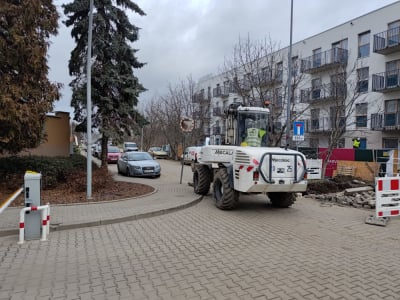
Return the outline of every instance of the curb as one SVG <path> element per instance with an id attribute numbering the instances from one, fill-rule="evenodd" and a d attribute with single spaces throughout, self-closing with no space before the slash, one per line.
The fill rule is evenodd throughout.
<path id="1" fill-rule="evenodd" d="M 77 229 L 87 227 L 91 227 L 103 225 L 107 225 L 137 220 L 147 218 L 158 216 L 178 211 L 183 209 L 188 208 L 197 204 L 204 198 L 202 196 L 192 201 L 181 205 L 179 205 L 174 207 L 163 209 L 156 211 L 144 213 L 123 217 L 111 219 L 102 220 L 72 224 L 58 225 L 52 225 L 50 222 L 50 231 L 60 231 L 64 230 Z M 0 237 L 15 235 L 19 235 L 19 229 L 8 229 L 4 230 L 0 230 Z"/>

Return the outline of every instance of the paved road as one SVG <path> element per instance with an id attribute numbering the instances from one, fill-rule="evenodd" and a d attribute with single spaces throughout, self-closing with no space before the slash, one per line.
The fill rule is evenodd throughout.
<path id="1" fill-rule="evenodd" d="M 15 237 L 0 237 L 0 299 L 400 299 L 400 271 L 398 264 L 400 257 L 400 219 L 392 219 L 386 228 L 363 224 L 369 211 L 341 206 L 322 206 L 316 200 L 303 198 L 289 209 L 278 209 L 268 206 L 263 196 L 244 196 L 236 211 L 221 211 L 214 207 L 211 197 L 207 196 L 199 204 L 177 212 L 151 218 L 103 226 L 52 232 L 48 242 L 30 241 L 21 246 L 15 243 Z"/>

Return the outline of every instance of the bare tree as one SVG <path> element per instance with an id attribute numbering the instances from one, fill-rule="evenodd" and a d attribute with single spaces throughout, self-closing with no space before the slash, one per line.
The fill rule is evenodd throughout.
<path id="1" fill-rule="evenodd" d="M 191 133 L 184 136 L 185 133 L 180 129 L 180 122 L 182 118 L 193 118 L 196 108 L 193 102 L 195 84 L 190 75 L 184 80 L 183 80 L 174 86 L 170 84 L 168 88 L 168 92 L 164 95 L 152 101 L 145 111 L 145 114 L 152 125 L 146 126 L 146 136 L 151 137 L 150 144 L 159 144 L 157 145 L 169 144 L 171 149 L 171 156 L 177 158 L 179 146 L 182 145 L 184 137 L 185 139 L 185 144 L 195 144 L 201 137 L 202 128 L 201 125 L 195 127 Z"/>
<path id="2" fill-rule="evenodd" d="M 367 124 L 367 111 L 368 103 L 364 101 L 366 97 L 364 93 L 368 90 L 368 68 L 363 68 L 359 61 L 349 67 L 347 63 L 348 61 L 348 53 L 346 49 L 334 48 L 321 54 L 327 60 L 325 62 L 323 58 L 322 64 L 330 65 L 329 71 L 325 72 L 323 76 L 330 79 L 329 83 L 323 84 L 320 77 L 314 77 L 311 83 L 312 87 L 301 91 L 301 95 L 302 101 L 310 104 L 310 121 L 309 128 L 311 132 L 321 132 L 328 133 L 327 138 L 327 147 L 322 166 L 322 174 L 325 174 L 326 169 L 334 149 L 340 147 L 344 147 L 344 139 L 357 136 L 359 132 L 358 128 L 366 128 Z M 317 54 L 302 60 L 302 69 L 306 72 L 317 60 L 320 65 L 321 55 Z M 374 109 L 379 110 L 378 105 Z"/>
<path id="3" fill-rule="evenodd" d="M 287 81 L 284 74 L 288 74 L 288 58 L 284 57 L 285 51 L 279 49 L 279 45 L 269 37 L 259 41 L 252 41 L 249 36 L 244 39 L 239 38 L 238 44 L 234 48 L 232 58 L 225 58 L 223 72 L 225 79 L 224 88 L 237 93 L 242 99 L 242 103 L 247 106 L 264 106 L 270 108 L 270 116 L 269 123 L 270 131 L 268 145 L 273 146 L 280 145 L 286 130 L 287 123 L 285 114 L 288 103 L 287 90 Z M 291 92 L 292 97 L 290 103 L 292 113 L 290 117 L 289 125 L 300 116 L 307 108 L 303 106 L 303 111 L 295 110 L 296 101 L 294 92 L 298 88 L 303 76 L 298 70 L 298 62 L 297 57 L 292 57 L 292 71 Z"/>

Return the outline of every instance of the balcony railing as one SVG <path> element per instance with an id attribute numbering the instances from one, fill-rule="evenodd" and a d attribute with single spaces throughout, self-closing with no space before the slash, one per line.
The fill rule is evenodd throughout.
<path id="1" fill-rule="evenodd" d="M 301 60 L 301 71 L 305 73 L 312 73 L 319 72 L 331 69 L 339 66 L 343 66 L 343 67 L 347 65 L 348 56 L 348 52 L 346 49 L 338 48 L 333 48 L 333 49 L 318 53 L 306 58 Z"/>
<path id="2" fill-rule="evenodd" d="M 195 103 L 206 103 L 210 101 L 211 99 L 211 97 L 206 97 L 204 91 L 203 92 L 199 92 L 194 94 L 192 97 L 192 102 Z"/>
<path id="3" fill-rule="evenodd" d="M 340 48 L 335 48 L 313 55 L 307 58 L 301 60 L 301 68 L 302 72 L 309 73 L 313 73 L 328 70 L 340 66 L 346 66 L 348 61 L 348 50 Z"/>
<path id="4" fill-rule="evenodd" d="M 300 99 L 301 103 L 315 103 L 319 102 L 323 100 L 327 101 L 332 100 L 342 99 L 346 98 L 347 89 L 346 84 L 338 84 L 331 83 L 325 84 L 317 88 L 313 87 L 306 89 L 301 90 Z"/>
<path id="5" fill-rule="evenodd" d="M 213 88 L 213 97 L 221 97 L 222 95 L 222 88 L 219 86 L 215 87 L 217 88 Z"/>
<path id="6" fill-rule="evenodd" d="M 215 108 L 213 108 L 213 116 L 222 116 L 223 114 L 223 112 L 221 108 L 219 107 Z"/>
<path id="7" fill-rule="evenodd" d="M 219 126 L 213 126 L 212 129 L 212 134 L 215 135 L 220 135 L 221 133 L 221 127 Z"/>
<path id="8" fill-rule="evenodd" d="M 380 54 L 388 54 L 396 52 L 400 50 L 400 27 L 396 27 L 380 33 L 374 35 L 373 47 L 373 51 Z"/>
<path id="9" fill-rule="evenodd" d="M 321 133 L 330 132 L 335 129 L 340 129 L 341 127 L 344 131 L 345 130 L 346 124 L 346 119 L 343 117 L 338 120 L 335 118 L 325 117 L 321 117 L 319 118 L 313 118 L 306 120 L 306 132 L 313 133 Z"/>
<path id="10" fill-rule="evenodd" d="M 283 78 L 283 74 L 282 70 L 278 69 L 276 70 L 265 70 L 261 71 L 259 81 L 260 79 L 260 85 L 265 86 L 269 86 L 282 83 Z"/>
<path id="11" fill-rule="evenodd" d="M 400 71 L 399 69 L 397 70 L 390 71 L 374 74 L 372 76 L 372 90 L 376 92 L 388 92 L 400 90 Z"/>
<path id="12" fill-rule="evenodd" d="M 371 114 L 371 129 L 374 130 L 400 130 L 400 112 L 395 112 L 397 113 L 379 113 Z"/>

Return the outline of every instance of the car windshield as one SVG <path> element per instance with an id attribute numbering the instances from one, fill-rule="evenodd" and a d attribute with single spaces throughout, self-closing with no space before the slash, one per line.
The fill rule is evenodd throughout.
<path id="1" fill-rule="evenodd" d="M 118 147 L 108 147 L 108 153 L 119 153 L 120 151 Z"/>
<path id="2" fill-rule="evenodd" d="M 136 161 L 149 160 L 153 160 L 152 156 L 150 154 L 143 152 L 132 152 L 127 155 L 128 162 L 129 161 Z"/>
<path id="3" fill-rule="evenodd" d="M 136 143 L 125 143 L 125 147 L 128 147 L 132 148 L 137 147 Z"/>
<path id="4" fill-rule="evenodd" d="M 154 151 L 161 151 L 163 150 L 159 147 L 152 147 L 151 150 Z"/>

